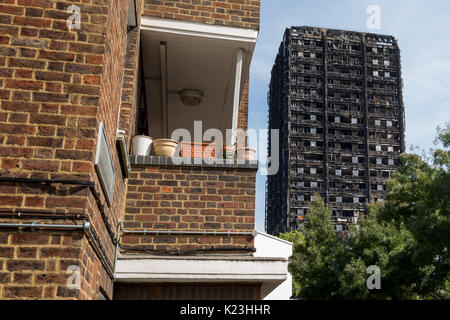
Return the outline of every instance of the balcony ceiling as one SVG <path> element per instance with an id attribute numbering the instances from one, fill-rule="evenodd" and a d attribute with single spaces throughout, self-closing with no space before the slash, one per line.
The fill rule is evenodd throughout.
<path id="1" fill-rule="evenodd" d="M 197 120 L 203 120 L 203 130 L 210 128 L 218 128 L 223 131 L 232 125 L 233 98 L 234 92 L 236 71 L 237 51 L 240 48 L 244 49 L 242 80 L 240 91 L 241 96 L 248 73 L 251 57 L 255 44 L 227 39 L 221 39 L 200 35 L 184 34 L 144 29 L 142 31 L 142 44 L 144 76 L 146 80 L 147 104 L 150 109 L 150 117 L 154 116 L 159 117 L 158 109 L 163 108 L 158 102 L 161 98 L 160 80 L 163 78 L 161 72 L 160 41 L 166 42 L 167 71 L 167 112 L 169 137 L 173 130 L 180 128 L 187 128 L 193 136 L 193 123 Z M 198 89 L 204 93 L 202 102 L 196 106 L 186 106 L 181 101 L 177 92 L 183 89 Z M 155 119 L 153 119 L 150 126 L 151 134 L 156 139 L 159 135 L 164 136 L 163 132 L 157 133 Z M 155 86 L 160 89 L 155 91 Z"/>

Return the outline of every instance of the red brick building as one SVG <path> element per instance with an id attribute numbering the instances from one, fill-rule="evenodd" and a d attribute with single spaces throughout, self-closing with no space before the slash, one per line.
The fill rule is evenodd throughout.
<path id="1" fill-rule="evenodd" d="M 285 263 L 279 259 L 255 258 L 253 252 L 256 163 L 232 163 L 198 161 L 194 163 L 177 165 L 173 158 L 150 156 L 129 156 L 124 147 L 129 148 L 133 135 L 144 134 L 157 138 L 169 138 L 172 131 L 184 127 L 194 136 L 194 121 L 202 121 L 202 135 L 208 128 L 229 129 L 247 128 L 249 67 L 259 28 L 260 0 L 226 0 L 216 1 L 194 0 L 167 1 L 157 0 L 3 0 L 0 5 L 0 299 L 54 299 L 141 298 L 146 299 L 220 297 L 261 298 L 282 280 L 283 274 L 275 276 L 269 269 Z M 181 89 L 199 89 L 204 95 L 200 105 L 194 107 L 181 104 L 178 93 Z"/>

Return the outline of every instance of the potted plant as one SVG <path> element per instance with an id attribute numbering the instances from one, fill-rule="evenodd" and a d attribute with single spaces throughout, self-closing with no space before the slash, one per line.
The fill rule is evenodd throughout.
<path id="1" fill-rule="evenodd" d="M 222 155 L 223 159 L 235 159 L 235 146 L 227 144 L 223 144 L 222 153 Z"/>
<path id="2" fill-rule="evenodd" d="M 153 149 L 153 154 L 157 156 L 162 156 L 173 157 L 175 153 L 177 147 L 179 143 L 178 141 L 170 139 L 157 139 L 152 142 Z"/>
<path id="3" fill-rule="evenodd" d="M 150 154 L 151 146 L 153 141 L 151 137 L 144 135 L 137 135 L 132 138 L 132 143 L 131 154 L 136 155 L 142 156 L 146 156 Z"/>

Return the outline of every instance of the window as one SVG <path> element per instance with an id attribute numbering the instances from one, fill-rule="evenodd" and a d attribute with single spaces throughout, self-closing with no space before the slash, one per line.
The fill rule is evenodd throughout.
<path id="1" fill-rule="evenodd" d="M 379 191 L 383 191 L 384 189 L 382 184 L 378 184 L 377 186 L 377 190 Z"/>
<path id="2" fill-rule="evenodd" d="M 340 169 L 336 169 L 335 173 L 337 177 L 338 176 L 341 176 L 342 175 L 342 171 Z"/>
<path id="3" fill-rule="evenodd" d="M 310 114 L 310 120 L 315 121 L 317 120 L 317 116 L 312 114 L 311 116 Z"/>
<path id="4" fill-rule="evenodd" d="M 302 208 L 298 208 L 297 211 L 297 215 L 301 215 L 300 216 L 304 215 L 304 209 Z"/>
<path id="5" fill-rule="evenodd" d="M 378 71 L 373 71 L 373 75 L 374 77 L 378 77 L 379 75 Z"/>
<path id="6" fill-rule="evenodd" d="M 297 195 L 297 201 L 304 201 L 304 195 Z"/>
<path id="7" fill-rule="evenodd" d="M 394 165 L 394 159 L 390 158 L 388 160 L 388 165 Z"/>
<path id="8" fill-rule="evenodd" d="M 385 77 L 389 78 L 390 76 L 390 72 L 385 72 Z"/>
<path id="9" fill-rule="evenodd" d="M 357 124 L 358 123 L 358 119 L 356 118 L 351 118 L 351 123 L 353 124 Z"/>
<path id="10" fill-rule="evenodd" d="M 297 168 L 297 172 L 300 174 L 303 174 L 304 173 L 304 169 L 302 168 Z"/>
<path id="11" fill-rule="evenodd" d="M 315 175 L 317 171 L 317 169 L 315 168 L 310 168 L 310 173 L 311 175 Z"/>
<path id="12" fill-rule="evenodd" d="M 377 202 L 382 202 L 385 200 L 383 198 L 379 198 L 378 197 Z"/>
<path id="13" fill-rule="evenodd" d="M 336 231 L 343 231 L 343 226 L 341 224 L 337 224 L 336 227 Z"/>
<path id="14" fill-rule="evenodd" d="M 310 141 L 310 146 L 312 147 L 316 147 L 316 141 Z"/>
<path id="15" fill-rule="evenodd" d="M 338 116 L 336 117 L 335 118 L 335 123 L 340 123 L 340 117 Z"/>
<path id="16" fill-rule="evenodd" d="M 353 197 L 353 203 L 356 203 L 354 204 L 359 203 L 359 198 L 357 197 Z"/>
<path id="17" fill-rule="evenodd" d="M 342 203 L 342 196 L 337 196 L 336 199 L 336 203 Z"/>
<path id="18" fill-rule="evenodd" d="M 373 63 L 374 65 L 378 65 L 378 59 L 373 59 Z"/>
<path id="19" fill-rule="evenodd" d="M 383 164 L 382 163 L 382 158 L 378 157 L 376 160 L 376 164 L 379 165 Z"/>
<path id="20" fill-rule="evenodd" d="M 315 196 L 313 194 L 312 196 L 311 194 L 310 201 L 314 201 L 315 200 Z"/>
<path id="21" fill-rule="evenodd" d="M 304 187 L 304 182 L 302 181 L 298 181 L 297 183 L 297 187 Z"/>
<path id="22" fill-rule="evenodd" d="M 311 128 L 310 131 L 311 134 L 316 134 L 317 132 L 316 128 Z"/>
<path id="23" fill-rule="evenodd" d="M 311 183 L 311 188 L 317 188 L 318 187 L 318 183 L 314 181 L 312 182 Z"/>
<path id="24" fill-rule="evenodd" d="M 388 127 L 392 127 L 392 121 L 388 120 L 386 122 L 386 126 Z"/>
<path id="25" fill-rule="evenodd" d="M 354 177 L 358 177 L 359 175 L 359 171 L 357 170 L 353 170 L 353 175 Z"/>
<path id="26" fill-rule="evenodd" d="M 381 146 L 382 145 L 376 145 L 376 151 L 382 151 Z"/>
<path id="27" fill-rule="evenodd" d="M 388 152 L 393 152 L 394 150 L 395 149 L 391 146 L 388 147 Z"/>
<path id="28" fill-rule="evenodd" d="M 352 157 L 352 163 L 358 163 L 358 157 Z"/>
<path id="29" fill-rule="evenodd" d="M 385 60 L 384 63 L 385 66 L 390 66 L 390 60 Z"/>
<path id="30" fill-rule="evenodd" d="M 381 121 L 378 119 L 375 120 L 375 125 L 378 126 L 382 125 L 381 124 Z"/>

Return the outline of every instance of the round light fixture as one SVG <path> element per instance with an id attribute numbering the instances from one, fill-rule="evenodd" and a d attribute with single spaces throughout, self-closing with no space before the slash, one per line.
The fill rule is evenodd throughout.
<path id="1" fill-rule="evenodd" d="M 195 89 L 184 89 L 179 92 L 180 99 L 182 103 L 188 106 L 194 106 L 198 105 L 202 101 L 203 95 L 204 94 L 200 91 Z"/>

